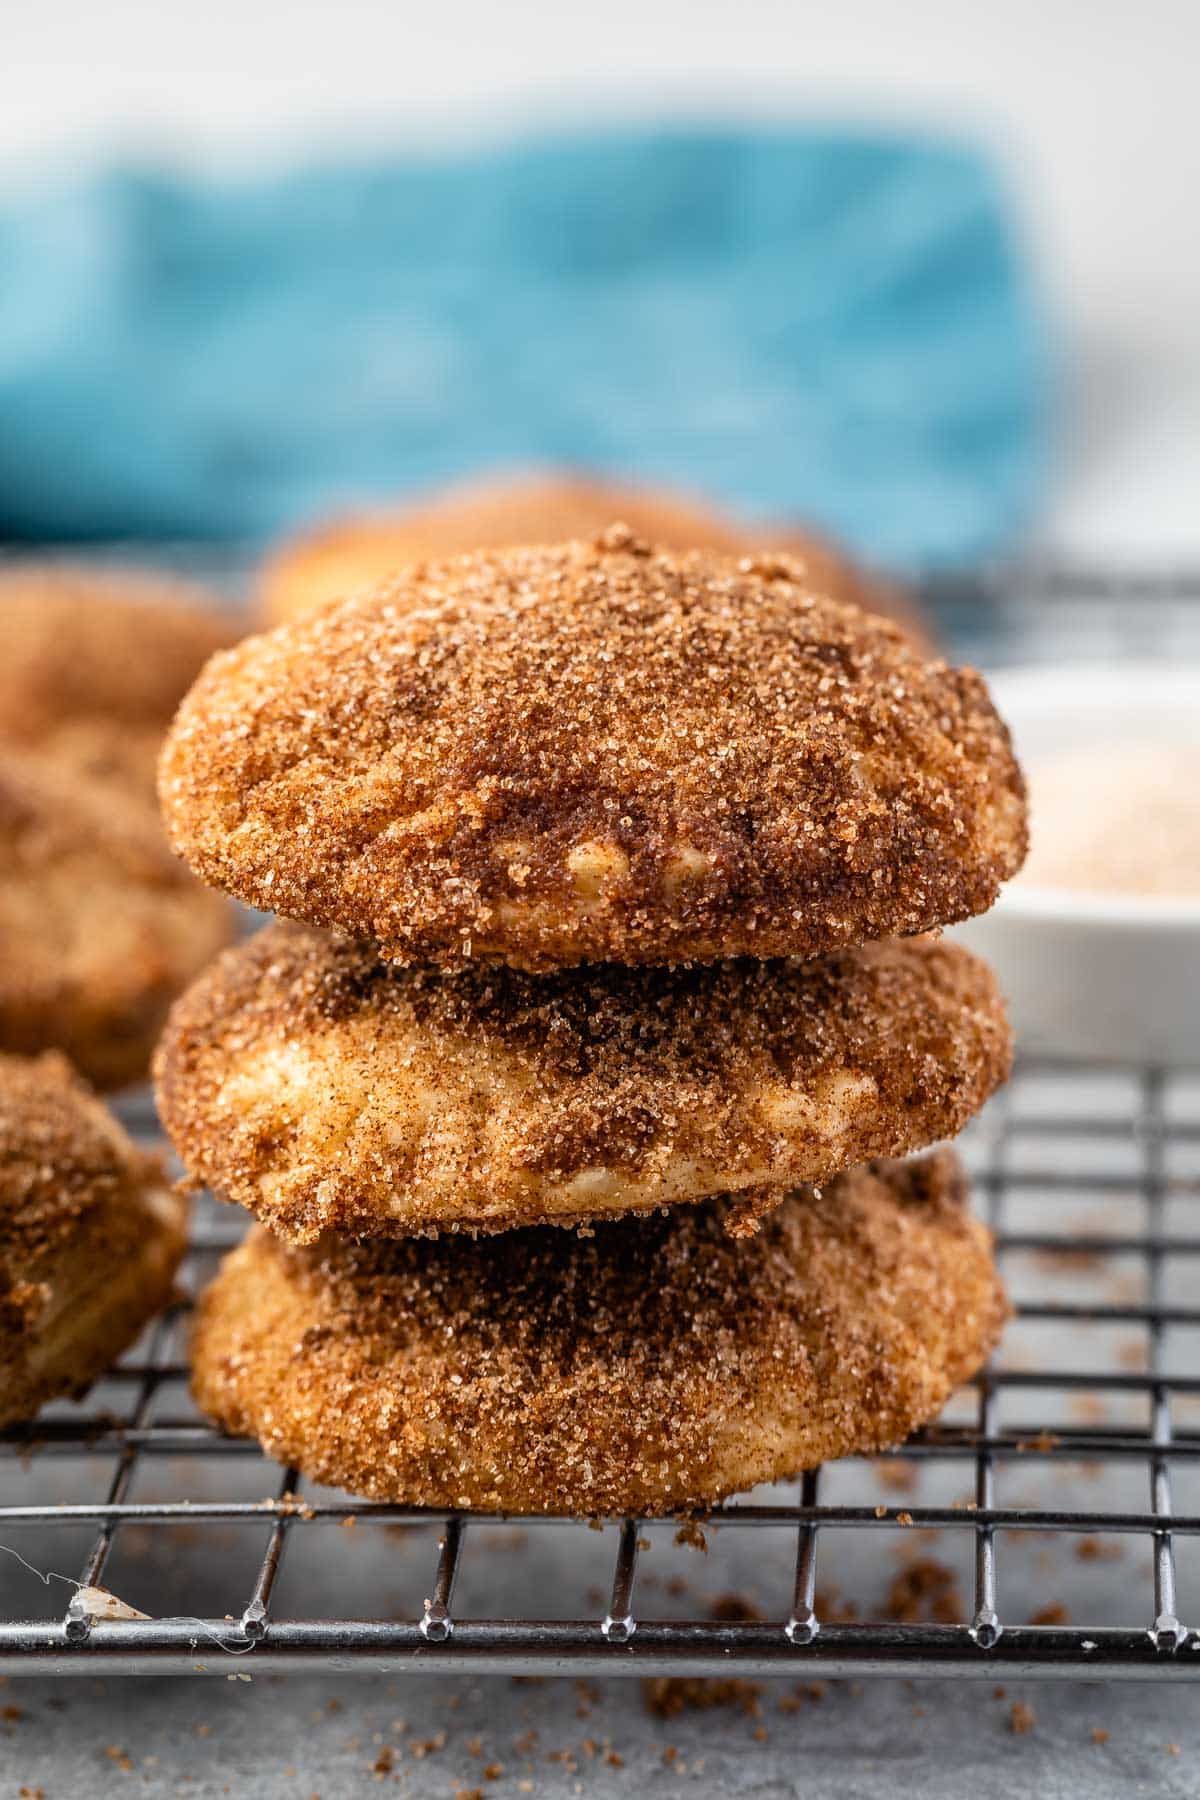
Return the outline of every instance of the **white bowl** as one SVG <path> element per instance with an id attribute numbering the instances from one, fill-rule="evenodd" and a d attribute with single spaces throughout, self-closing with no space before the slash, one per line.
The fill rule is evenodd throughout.
<path id="1" fill-rule="evenodd" d="M 1200 899 L 1101 895 L 1018 883 L 1010 884 L 991 913 L 956 928 L 953 934 L 993 964 L 1006 995 L 1020 1048 L 1068 1057 L 1200 1065 Z M 1092 744 L 1200 743 L 1200 668 L 1045 666 L 1001 673 L 989 681 L 998 708 L 1011 728 L 1017 752 L 1027 769 L 1058 754 Z M 1094 796 L 1081 796 L 1081 804 L 1097 803 Z"/>

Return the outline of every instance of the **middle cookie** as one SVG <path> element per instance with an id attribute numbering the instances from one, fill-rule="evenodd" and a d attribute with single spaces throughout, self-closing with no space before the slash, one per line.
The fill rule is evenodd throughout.
<path id="1" fill-rule="evenodd" d="M 313 1242 L 328 1228 L 366 1237 L 568 1224 L 722 1194 L 748 1194 L 754 1205 L 872 1158 L 902 1155 L 958 1132 L 1008 1074 L 1011 1044 L 1003 1006 L 989 970 L 958 946 L 926 939 L 894 940 L 807 962 L 731 962 L 701 967 L 638 969 L 603 964 L 540 977 L 487 965 L 453 975 L 380 963 L 367 947 L 304 927 L 276 925 L 218 959 L 174 1008 L 156 1063 L 161 1118 L 190 1174 L 297 1244 Z"/>

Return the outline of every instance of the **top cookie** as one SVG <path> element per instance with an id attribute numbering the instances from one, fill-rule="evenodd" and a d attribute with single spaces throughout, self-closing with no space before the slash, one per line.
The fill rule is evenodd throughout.
<path id="1" fill-rule="evenodd" d="M 158 749 L 174 710 L 208 656 L 237 636 L 232 622 L 204 590 L 143 571 L 31 562 L 0 571 L 0 622 L 5 652 L 0 662 L 0 736 L 7 744 L 34 750 L 95 778 L 117 780 L 152 795 Z"/>
<path id="2" fill-rule="evenodd" d="M 283 543 L 264 565 L 260 585 L 264 614 L 271 623 L 292 619 L 324 602 L 375 587 L 411 563 L 479 551 L 593 538 L 618 519 L 645 541 L 678 552 L 701 549 L 733 555 L 784 551 L 803 563 L 808 582 L 825 593 L 897 619 L 915 636 L 927 638 L 927 627 L 911 601 L 893 586 L 862 569 L 829 541 L 812 533 L 748 526 L 695 497 L 655 488 L 631 487 L 578 475 L 563 474 L 496 479 L 459 485 L 404 510 L 334 518 Z"/>
<path id="3" fill-rule="evenodd" d="M 599 960 L 632 964 L 818 954 L 850 944 L 923 931 L 983 911 L 1026 852 L 1024 788 L 1006 732 L 977 673 L 926 660 L 898 628 L 811 591 L 795 562 L 654 552 L 617 530 L 594 542 L 494 553 L 417 567 L 377 593 L 344 600 L 214 658 L 182 705 L 162 756 L 159 791 L 173 844 L 203 878 L 257 906 L 375 942 L 387 960 L 458 965 L 479 956 L 535 971 Z"/>

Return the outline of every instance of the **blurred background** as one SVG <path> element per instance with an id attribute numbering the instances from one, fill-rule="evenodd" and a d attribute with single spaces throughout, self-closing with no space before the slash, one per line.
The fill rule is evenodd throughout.
<path id="1" fill-rule="evenodd" d="M 903 8 L 862 0 L 817 9 L 771 0 L 551 7 L 527 1 L 382 9 L 365 3 L 157 6 L 120 0 L 88 8 L 48 0 L 9 15 L 0 78 L 0 535 L 14 541 L 165 537 L 254 542 L 334 508 L 404 495 L 497 467 L 568 464 L 697 490 L 748 518 L 803 517 L 899 571 L 956 565 L 1032 547 L 1080 559 L 1174 568 L 1200 553 L 1200 238 L 1194 223 L 1200 159 L 1193 95 L 1200 26 L 1187 0 L 1143 6 L 1026 0 L 989 10 L 926 0 Z"/>

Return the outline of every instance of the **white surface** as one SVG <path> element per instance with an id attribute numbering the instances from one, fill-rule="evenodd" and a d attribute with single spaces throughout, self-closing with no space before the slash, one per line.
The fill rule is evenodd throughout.
<path id="1" fill-rule="evenodd" d="M 1076 1057 L 1120 1057 L 1200 1065 L 1200 900 L 1094 895 L 1011 883 L 991 912 L 959 928 L 957 935 L 995 967 L 1021 1048 Z M 1038 830 L 1036 770 L 1039 762 L 1071 749 L 1153 742 L 1200 742 L 1200 669 L 1056 667 L 1004 672 L 991 680 L 993 694 L 1031 779 L 1033 832 Z M 1081 792 L 1079 805 L 1094 804 L 1094 797 Z"/>
<path id="2" fill-rule="evenodd" d="M 152 5 L 146 0 L 46 0 L 5 8 L 0 73 L 0 178 L 23 180 L 47 158 L 120 143 L 245 161 L 320 143 L 445 137 L 604 114 L 720 114 L 762 119 L 814 112 L 886 117 L 984 132 L 997 142 L 1011 172 L 1042 272 L 1065 323 L 1064 478 L 1046 530 L 1053 544 L 1085 555 L 1165 563 L 1200 554 L 1200 240 L 1195 224 L 1200 168 L 1194 92 L 1200 64 L 1200 8 L 1191 0 L 1013 0 L 984 7 L 955 0 L 844 0 L 835 8 L 775 0 L 609 1 L 603 8 L 549 5 L 548 0 L 447 0 L 436 7 L 380 6 L 369 0 Z"/>

